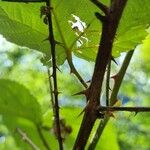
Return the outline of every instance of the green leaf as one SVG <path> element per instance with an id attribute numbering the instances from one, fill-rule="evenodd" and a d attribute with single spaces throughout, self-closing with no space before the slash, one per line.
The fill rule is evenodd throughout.
<path id="1" fill-rule="evenodd" d="M 35 4 L 13 3 L 1 2 L 0 11 L 0 16 L 1 24 L 0 33 L 4 35 L 7 39 L 7 40 L 20 45 L 22 46 L 26 46 L 33 49 L 38 49 L 44 52 L 46 52 L 46 50 L 48 46 L 48 41 L 43 42 L 43 41 L 47 36 L 48 38 L 47 27 L 48 26 L 44 25 L 44 24 L 40 18 L 40 8 L 41 4 Z"/>
<path id="2" fill-rule="evenodd" d="M 74 49 L 71 49 L 76 55 L 84 59 L 94 61 L 96 56 L 100 37 L 101 31 L 101 25 L 94 15 L 94 12 L 99 11 L 90 1 L 84 0 L 81 1 L 77 0 L 72 2 L 72 1 L 68 2 L 67 0 L 62 1 L 64 2 L 56 1 L 53 3 L 54 7 L 55 15 L 54 20 L 56 20 L 56 25 L 58 32 L 58 36 L 63 43 L 65 43 L 65 47 L 67 50 L 68 46 Z M 129 0 L 125 9 L 119 26 L 114 44 L 113 51 L 113 55 L 117 57 L 117 56 L 121 55 L 119 54 L 124 51 L 128 51 L 135 48 L 142 40 L 146 35 L 147 34 L 145 30 L 147 26 L 150 22 L 149 15 L 150 17 L 150 1 L 148 0 L 140 1 L 142 0 Z M 76 45 L 77 37 L 75 34 L 76 31 L 73 31 L 73 29 L 71 29 L 71 25 L 69 25 L 68 21 L 76 22 L 73 17 L 72 14 L 76 15 L 80 17 L 81 21 L 85 22 L 88 27 L 84 30 L 84 34 L 80 32 L 80 33 L 77 34 L 83 34 L 84 37 L 88 38 L 88 42 L 85 40 L 80 38 L 81 41 L 82 39 L 83 44 L 79 49 Z M 110 2 L 107 0 L 106 0 L 101 1 L 107 4 Z M 72 44 L 73 43 L 74 43 L 73 47 L 71 47 Z"/>
<path id="3" fill-rule="evenodd" d="M 37 101 L 33 95 L 31 95 L 29 91 L 22 85 L 16 82 L 9 80 L 4 79 L 0 79 L 0 113 L 3 115 L 17 116 L 20 117 L 25 118 L 32 121 L 33 122 L 37 124 L 40 123 L 41 119 L 41 110 L 40 106 L 37 102 Z"/>
<path id="4" fill-rule="evenodd" d="M 0 2 L 0 23 L 1 21 L 0 28 L 0 33 L 9 41 L 21 46 L 25 46 L 31 49 L 34 49 L 44 53 L 45 61 L 46 63 L 50 58 L 50 54 L 51 56 L 50 49 L 50 45 L 48 40 L 46 40 L 48 37 L 48 26 L 43 22 L 43 18 L 40 18 L 40 7 L 45 4 L 41 3 L 24 3 L 4 2 Z M 61 54 L 61 59 L 56 59 L 58 60 L 58 64 L 62 64 L 67 56 L 64 56 L 63 51 L 64 51 L 62 47 L 58 46 L 57 49 L 57 55 L 60 56 Z"/>
<path id="5" fill-rule="evenodd" d="M 150 45 L 150 27 L 148 32 L 149 34 L 143 41 L 142 47 L 141 47 L 143 59 L 144 59 L 145 63 L 146 65 L 146 63 L 149 64 L 150 60 L 149 54 L 148 56 L 147 54 L 149 53 Z"/>
<path id="6" fill-rule="evenodd" d="M 150 18 L 149 20 L 150 12 L 150 1 L 148 0 L 142 0 L 144 1 L 138 0 L 129 0 L 126 6 L 122 17 L 120 21 L 120 25 L 119 26 L 114 44 L 113 51 L 113 55 L 117 57 L 120 52 L 127 51 L 133 49 L 139 44 L 140 44 L 147 34 L 146 29 L 150 23 Z"/>
<path id="7" fill-rule="evenodd" d="M 120 52 L 128 51 L 134 49 L 135 49 L 135 47 L 139 44 L 141 44 L 143 39 L 144 39 L 147 34 L 147 32 L 145 30 L 145 26 L 141 25 L 138 26 L 138 25 L 134 27 L 132 27 L 128 30 L 125 32 L 120 33 L 116 38 L 116 40 L 114 42 L 113 50 L 113 54 L 111 54 L 115 57 L 118 57 L 120 54 Z"/>
<path id="8" fill-rule="evenodd" d="M 85 59 L 94 61 L 96 56 L 101 32 L 101 24 L 94 15 L 95 12 L 100 11 L 97 7 L 89 1 L 85 0 L 80 1 L 80 0 L 73 1 L 63 0 L 64 1 L 59 0 L 55 1 L 52 1 L 53 12 L 53 17 L 54 33 L 55 37 L 58 42 L 63 43 L 56 47 L 57 56 L 57 60 L 59 64 L 63 63 L 66 58 L 67 51 L 73 51 L 77 56 Z M 28 47 L 42 52 L 46 54 L 48 60 L 50 57 L 49 51 L 50 47 L 48 41 L 42 41 L 48 37 L 48 28 L 40 17 L 40 6 L 45 4 L 43 3 L 30 3 L 26 4 L 22 3 L 12 3 L 0 2 L 0 18 L 1 22 L 0 27 L 0 33 L 4 35 L 8 40 L 19 45 Z M 115 41 L 113 47 L 113 55 L 117 57 L 121 52 L 130 50 L 135 48 L 142 40 L 146 35 L 145 29 L 150 22 L 149 16 L 150 16 L 150 0 L 128 0 L 128 2 L 121 19 L 119 27 L 117 32 Z M 71 27 L 71 22 L 75 23 L 76 21 L 73 15 L 79 16 L 82 22 L 86 23 L 87 28 L 84 29 L 84 32 L 77 30 L 79 29 L 73 30 Z M 76 43 L 79 40 L 84 43 L 80 46 L 82 47 L 77 47 Z M 101 1 L 108 5 L 109 1 L 107 0 Z M 76 35 L 77 32 L 79 36 Z"/>

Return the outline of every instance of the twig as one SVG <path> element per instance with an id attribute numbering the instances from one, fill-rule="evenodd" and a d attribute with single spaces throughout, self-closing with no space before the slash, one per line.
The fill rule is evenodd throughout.
<path id="1" fill-rule="evenodd" d="M 110 79 L 111 65 L 111 59 L 108 64 L 106 78 L 106 106 L 109 106 L 109 96 L 110 84 L 109 83 Z"/>
<path id="2" fill-rule="evenodd" d="M 117 78 L 114 84 L 114 86 L 111 94 L 110 101 L 110 105 L 112 106 L 116 101 L 119 90 L 124 76 L 126 72 L 127 68 L 128 67 L 134 52 L 132 49 L 131 51 L 130 51 L 127 53 L 123 63 L 120 69 L 118 75 L 117 73 Z M 89 145 L 88 150 L 92 150 L 95 149 L 96 146 L 101 136 L 106 125 L 109 120 L 109 117 L 107 117 L 102 121 L 101 121 L 92 140 L 90 144 Z"/>
<path id="3" fill-rule="evenodd" d="M 88 86 L 79 73 L 75 67 L 72 60 L 72 54 L 69 50 L 67 53 L 67 60 L 70 67 L 71 73 L 73 73 L 78 79 L 82 85 L 86 88 L 88 87 Z"/>
<path id="4" fill-rule="evenodd" d="M 40 137 L 44 145 L 47 150 L 50 150 L 50 148 L 42 132 L 41 127 L 37 125 L 36 128 L 37 126 L 37 130 Z"/>
<path id="5" fill-rule="evenodd" d="M 150 112 L 150 107 L 117 107 L 113 106 L 115 107 L 111 106 L 100 106 L 99 109 L 100 112 L 107 111 L 113 111 L 111 112 L 116 111 L 126 111 L 138 113 L 139 112 Z"/>
<path id="6" fill-rule="evenodd" d="M 71 50 L 73 49 L 70 49 L 74 47 L 72 47 L 73 45 L 73 43 L 69 49 L 68 47 L 65 40 L 60 26 L 57 18 L 57 15 L 56 15 L 54 10 L 52 10 L 56 24 L 57 27 L 59 31 L 61 39 L 64 45 L 65 53 L 66 51 L 67 61 L 68 62 L 71 72 L 72 73 L 73 73 L 84 87 L 87 88 L 88 86 L 77 70 L 74 65 L 72 59 L 72 54 Z"/>
<path id="7" fill-rule="evenodd" d="M 47 8 L 49 8 L 50 9 L 48 13 L 46 15 L 48 19 L 48 24 L 49 36 L 49 40 L 51 47 L 52 63 L 53 73 L 52 73 L 54 88 L 53 95 L 54 93 L 55 107 L 55 121 L 57 133 L 57 136 L 59 145 L 59 149 L 62 150 L 63 150 L 63 143 L 61 135 L 60 123 L 59 110 L 58 95 L 57 79 L 57 70 L 56 57 L 55 50 L 56 52 L 55 45 L 56 45 L 54 37 L 53 28 L 52 17 L 51 8 L 52 10 L 51 4 L 51 0 L 47 0 L 46 3 Z"/>
<path id="8" fill-rule="evenodd" d="M 31 146 L 33 150 L 40 150 L 33 142 L 27 135 L 27 134 L 20 129 L 21 128 L 16 128 L 16 132 L 22 137 L 22 141 L 23 140 Z"/>
<path id="9" fill-rule="evenodd" d="M 89 145 L 88 150 L 94 150 L 98 142 L 99 141 L 102 134 L 104 130 L 104 129 L 108 122 L 110 117 L 108 116 L 106 116 L 104 120 L 101 120 L 98 127 L 92 140 L 90 144 Z M 150 107 L 113 107 L 109 106 L 111 107 L 100 107 L 100 110 L 101 112 L 106 111 L 106 112 L 109 111 L 124 111 L 135 112 L 137 114 L 139 112 L 150 112 Z"/>

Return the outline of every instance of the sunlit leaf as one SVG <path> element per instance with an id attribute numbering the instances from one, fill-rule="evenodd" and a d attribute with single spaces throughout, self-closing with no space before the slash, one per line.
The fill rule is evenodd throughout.
<path id="1" fill-rule="evenodd" d="M 46 40 L 48 37 L 48 26 L 43 22 L 43 18 L 40 18 L 40 7 L 45 4 L 41 3 L 35 3 L 37 4 L 29 3 L 16 3 L 4 2 L 0 2 L 0 23 L 1 21 L 0 28 L 0 33 L 4 35 L 5 38 L 9 41 L 19 45 L 28 47 L 28 48 L 37 50 L 43 53 L 44 55 L 45 62 L 49 60 L 51 55 L 50 50 L 50 45 L 48 40 Z M 63 53 L 63 48 L 58 46 L 57 49 L 57 55 L 62 57 L 59 57 L 58 62 L 60 64 L 64 62 L 65 58 L 65 57 Z M 48 63 L 49 62 L 45 63 L 48 64 Z"/>

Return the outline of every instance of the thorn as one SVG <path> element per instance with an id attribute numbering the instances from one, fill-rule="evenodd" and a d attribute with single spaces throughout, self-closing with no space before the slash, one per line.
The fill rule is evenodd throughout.
<path id="1" fill-rule="evenodd" d="M 112 91 L 112 90 L 109 86 L 109 90 Z"/>
<path id="2" fill-rule="evenodd" d="M 49 41 L 49 37 L 43 40 L 42 41 L 42 42 Z"/>
<path id="3" fill-rule="evenodd" d="M 86 83 L 91 83 L 91 80 L 87 80 L 89 81 L 86 81 Z"/>
<path id="4" fill-rule="evenodd" d="M 60 42 L 55 40 L 55 44 L 61 45 L 64 44 Z"/>
<path id="5" fill-rule="evenodd" d="M 74 94 L 71 96 L 81 95 L 85 95 L 86 96 L 87 95 L 87 91 L 85 90 L 82 91 Z"/>
<path id="6" fill-rule="evenodd" d="M 63 73 L 62 72 L 56 64 L 56 68 L 59 72 Z"/>
<path id="7" fill-rule="evenodd" d="M 89 103 L 89 101 L 88 101 L 85 107 L 79 114 L 77 117 L 80 117 L 85 111 L 86 110 Z"/>
<path id="8" fill-rule="evenodd" d="M 109 78 L 115 79 L 113 80 L 116 81 L 118 77 L 118 74 L 114 75 Z"/>
<path id="9" fill-rule="evenodd" d="M 73 74 L 74 72 L 72 68 L 70 68 L 70 74 Z"/>
<path id="10" fill-rule="evenodd" d="M 63 43 L 59 42 L 55 40 L 55 42 L 54 40 L 55 44 L 57 44 L 63 46 Z M 48 37 L 43 40 L 42 41 L 42 42 L 47 41 L 49 41 L 49 37 Z"/>
<path id="11" fill-rule="evenodd" d="M 91 2 L 93 2 L 99 9 L 100 7 L 101 12 L 102 10 L 104 14 L 105 12 L 105 15 L 108 15 L 108 9 L 109 11 L 108 7 L 99 1 L 97 0 L 91 0 Z"/>
<path id="12" fill-rule="evenodd" d="M 48 78 L 49 79 L 53 77 L 53 75 L 49 75 Z"/>
<path id="13" fill-rule="evenodd" d="M 54 95 L 58 95 L 62 93 L 63 92 L 57 92 L 59 91 L 55 90 L 53 91 Z"/>
<path id="14" fill-rule="evenodd" d="M 107 110 L 106 115 L 113 118 L 116 118 L 114 114 L 110 111 L 108 111 Z"/>
<path id="15" fill-rule="evenodd" d="M 100 20 L 102 23 L 106 21 L 106 19 L 107 21 L 106 16 L 101 15 L 100 13 L 96 12 L 95 14 L 96 18 Z"/>
<path id="16" fill-rule="evenodd" d="M 85 109 L 85 107 L 79 114 L 77 117 L 79 117 L 84 113 Z"/>
<path id="17" fill-rule="evenodd" d="M 117 65 L 118 65 L 117 61 L 115 60 L 113 56 L 111 56 L 111 60 Z"/>
<path id="18" fill-rule="evenodd" d="M 138 113 L 139 112 L 135 112 L 135 116 L 134 114 L 135 117 Z"/>
<path id="19" fill-rule="evenodd" d="M 75 74 L 75 70 L 71 68 L 70 69 L 70 74 Z"/>

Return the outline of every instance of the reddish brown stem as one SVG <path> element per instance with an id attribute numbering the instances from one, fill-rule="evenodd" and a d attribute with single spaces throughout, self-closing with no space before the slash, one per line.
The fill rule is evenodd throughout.
<path id="1" fill-rule="evenodd" d="M 96 61 L 94 72 L 92 79 L 92 81 L 88 91 L 88 94 L 87 99 L 89 102 L 86 107 L 85 112 L 77 138 L 74 145 L 74 150 L 82 150 L 84 149 L 92 129 L 95 122 L 97 118 L 97 109 L 100 104 L 100 100 L 99 99 L 101 92 L 102 85 L 105 71 L 109 60 L 110 60 L 111 56 L 112 46 L 115 36 L 118 26 L 122 13 L 126 4 L 127 0 L 115 0 L 110 7 L 108 15 L 106 16 L 106 20 L 103 20 L 102 34 L 100 42 L 97 56 Z"/>

